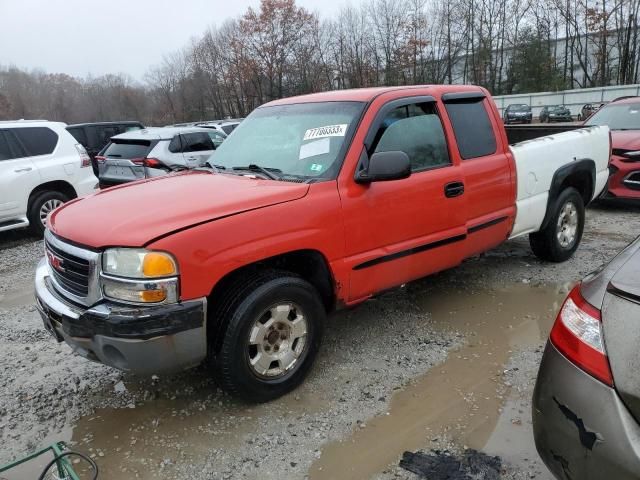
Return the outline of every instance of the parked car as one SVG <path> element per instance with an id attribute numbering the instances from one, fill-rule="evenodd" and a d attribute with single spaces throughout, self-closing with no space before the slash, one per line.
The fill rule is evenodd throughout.
<path id="1" fill-rule="evenodd" d="M 562 105 L 554 105 L 552 106 L 547 106 L 543 107 L 540 113 L 539 118 L 540 122 L 568 122 L 572 121 L 572 117 L 569 109 Z"/>
<path id="2" fill-rule="evenodd" d="M 597 111 L 605 105 L 603 102 L 599 104 L 586 104 L 582 107 L 580 112 L 578 115 L 577 120 L 582 121 L 588 119 L 591 115 Z"/>
<path id="3" fill-rule="evenodd" d="M 617 198 L 631 200 L 640 200 L 640 97 L 628 97 L 623 99 L 609 103 L 597 112 L 584 123 L 585 126 L 607 125 L 611 130 L 612 140 L 612 154 L 609 168 L 610 176 L 604 193 L 603 198 Z"/>
<path id="4" fill-rule="evenodd" d="M 510 104 L 505 108 L 503 115 L 503 121 L 505 125 L 509 124 L 518 123 L 531 123 L 532 119 L 532 114 L 530 106 L 523 104 Z"/>
<path id="5" fill-rule="evenodd" d="M 144 127 L 140 122 L 134 121 L 122 121 L 120 122 L 104 122 L 75 124 L 67 126 L 67 130 L 71 133 L 78 142 L 84 146 L 91 158 L 92 166 L 95 175 L 98 176 L 98 166 L 95 160 L 95 156 L 109 143 L 109 139 L 113 136 L 130 131 L 143 129 Z"/>
<path id="6" fill-rule="evenodd" d="M 227 135 L 231 134 L 236 127 L 241 123 L 243 119 L 241 118 L 239 119 L 234 119 L 220 120 L 208 122 L 198 122 L 194 125 L 204 128 L 209 128 L 214 129 L 223 133 Z"/>
<path id="7" fill-rule="evenodd" d="M 97 185 L 97 180 L 90 167 L 90 160 L 86 151 L 65 128 L 66 124 L 46 121 L 21 121 L 0 122 L 0 231 L 8 230 L 30 226 L 34 233 L 42 235 L 46 226 L 48 214 L 68 200 L 93 192 Z"/>
<path id="8" fill-rule="evenodd" d="M 96 158 L 98 164 L 100 187 L 104 188 L 141 179 L 164 175 L 172 171 L 200 167 L 206 163 L 219 145 L 224 141 L 225 135 L 219 132 L 196 127 L 157 127 L 134 131 L 112 137 L 110 143 Z"/>
<path id="9" fill-rule="evenodd" d="M 538 374 L 533 401 L 533 423 L 536 446 L 544 462 L 557 479 L 599 479 L 636 480 L 640 473 L 640 383 L 638 379 L 640 332 L 637 323 L 640 318 L 640 237 L 603 268 L 588 276 L 572 290 L 561 309 L 550 335 Z"/>
<path id="10" fill-rule="evenodd" d="M 464 259 L 493 248 L 506 239 L 528 234 L 532 250 L 542 259 L 558 262 L 568 259 L 580 245 L 587 205 L 606 184 L 610 144 L 607 126 L 555 134 L 543 142 L 525 142 L 510 147 L 498 111 L 488 92 L 480 87 L 449 85 L 342 90 L 273 101 L 255 110 L 219 148 L 212 159 L 216 168 L 194 170 L 108 190 L 60 209 L 51 218 L 46 239 L 47 256 L 38 266 L 35 279 L 37 305 L 47 329 L 81 355 L 127 371 L 145 373 L 186 369 L 205 361 L 227 391 L 253 401 L 269 401 L 295 388 L 307 374 L 318 351 L 326 315 L 337 308 L 359 304 L 385 290 L 461 263 Z M 77 282 L 65 269 L 67 260 L 82 266 Z"/>

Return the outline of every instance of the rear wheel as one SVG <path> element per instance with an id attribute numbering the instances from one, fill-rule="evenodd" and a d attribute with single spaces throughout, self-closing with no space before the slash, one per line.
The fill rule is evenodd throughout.
<path id="1" fill-rule="evenodd" d="M 31 229 L 33 233 L 39 236 L 43 236 L 46 227 L 48 216 L 51 212 L 62 205 L 70 199 L 63 193 L 56 191 L 44 191 L 37 194 L 31 202 L 28 214 Z"/>
<path id="2" fill-rule="evenodd" d="M 585 217 L 585 210 L 582 195 L 574 188 L 567 188 L 561 192 L 554 204 L 551 217 L 543 230 L 529 235 L 530 245 L 535 255 L 544 260 L 556 262 L 561 262 L 570 258 L 579 246 L 583 233 Z"/>
<path id="3" fill-rule="evenodd" d="M 215 374 L 222 388 L 230 393 L 252 402 L 265 402 L 279 397 L 297 387 L 307 375 L 319 349 L 325 317 L 325 310 L 317 290 L 305 280 L 290 273 L 272 271 L 258 274 L 234 288 L 226 295 L 217 320 L 227 324 L 219 350 L 212 358 Z"/>

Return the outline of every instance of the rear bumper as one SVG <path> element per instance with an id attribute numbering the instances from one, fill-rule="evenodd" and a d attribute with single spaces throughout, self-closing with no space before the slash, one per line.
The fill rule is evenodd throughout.
<path id="1" fill-rule="evenodd" d="M 572 479 L 595 480 L 609 478 L 619 480 L 637 479 L 640 471 L 640 427 L 619 398 L 616 392 L 584 372 L 567 360 L 552 344 L 548 343 L 542 360 L 533 398 L 533 424 L 536 447 L 545 464 L 558 479 L 567 480 Z"/>
<path id="2" fill-rule="evenodd" d="M 59 342 L 65 341 L 75 352 L 84 357 L 129 372 L 143 374 L 178 371 L 197 366 L 205 359 L 207 351 L 206 324 L 206 298 L 173 304 L 143 307 L 126 306 L 108 302 L 100 303 L 90 308 L 80 307 L 69 302 L 59 295 L 50 282 L 47 264 L 43 258 L 36 271 L 35 284 L 36 305 L 46 328 Z"/>

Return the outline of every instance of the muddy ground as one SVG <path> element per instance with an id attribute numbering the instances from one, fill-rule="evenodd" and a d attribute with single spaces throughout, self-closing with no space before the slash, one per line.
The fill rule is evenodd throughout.
<path id="1" fill-rule="evenodd" d="M 542 348 L 562 299 L 572 284 L 615 254 L 640 233 L 640 207 L 612 205 L 589 208 L 583 243 L 574 258 L 561 265 L 543 263 L 531 255 L 526 238 L 516 239 L 457 268 L 410 284 L 354 309 L 333 315 L 328 321 L 322 350 L 311 375 L 301 388 L 279 400 L 263 405 L 244 404 L 220 392 L 203 368 L 173 377 L 134 377 L 74 356 L 66 345 L 57 343 L 44 331 L 32 303 L 32 272 L 42 253 L 42 243 L 19 231 L 0 235 L 0 465 L 53 440 L 64 440 L 92 456 L 101 467 L 101 479 L 139 478 L 143 479 L 292 478 L 332 479 L 337 478 L 419 478 L 398 465 L 404 451 L 447 451 L 456 456 L 469 447 L 500 458 L 500 477 L 507 479 L 551 479 L 536 454 L 531 434 L 530 399 Z M 33 465 L 8 478 L 37 478 Z"/>

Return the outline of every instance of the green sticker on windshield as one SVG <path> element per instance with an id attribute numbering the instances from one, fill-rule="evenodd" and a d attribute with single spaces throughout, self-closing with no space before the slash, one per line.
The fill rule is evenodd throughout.
<path id="1" fill-rule="evenodd" d="M 323 170 L 323 165 L 313 163 L 315 164 L 311 164 L 310 169 L 310 170 L 315 172 L 319 172 Z"/>

